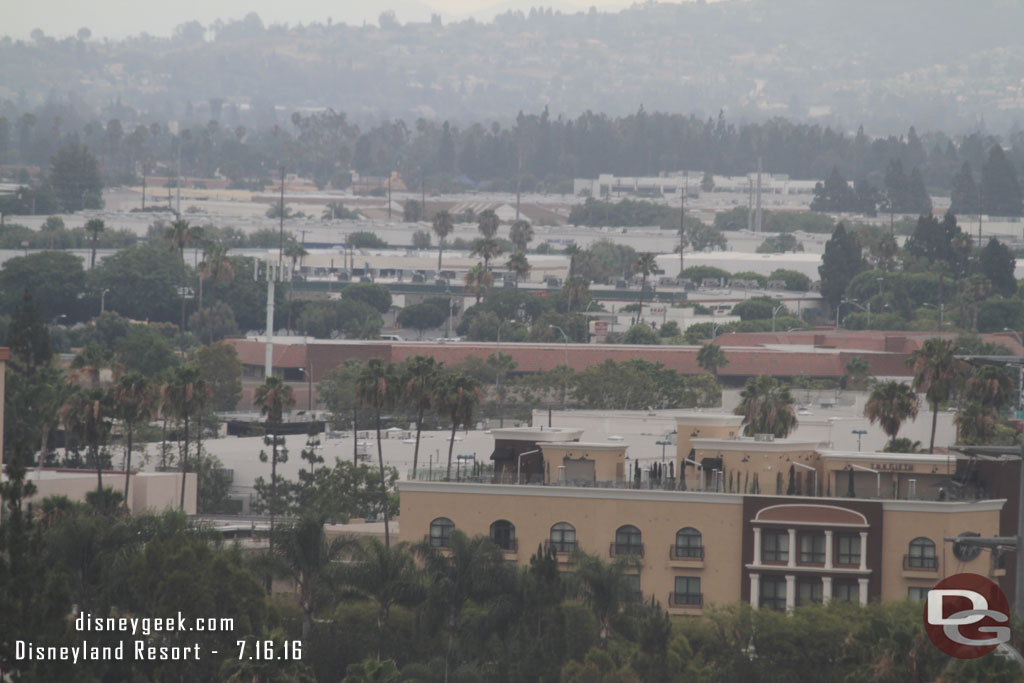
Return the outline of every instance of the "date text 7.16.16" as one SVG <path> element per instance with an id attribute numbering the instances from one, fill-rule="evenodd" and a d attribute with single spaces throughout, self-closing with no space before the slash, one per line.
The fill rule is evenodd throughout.
<path id="1" fill-rule="evenodd" d="M 237 640 L 236 644 L 239 648 L 239 660 L 247 658 L 254 660 L 302 660 L 302 642 L 297 640 L 286 640 L 279 644 L 272 640 L 257 640 L 250 644 L 247 640 Z"/>

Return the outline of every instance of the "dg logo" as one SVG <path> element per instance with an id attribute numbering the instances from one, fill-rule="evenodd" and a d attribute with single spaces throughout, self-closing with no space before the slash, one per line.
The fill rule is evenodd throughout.
<path id="1" fill-rule="evenodd" d="M 950 656 L 962 659 L 972 659 L 988 654 L 1000 644 L 1010 641 L 1009 615 L 1010 611 L 1007 599 L 1001 590 L 995 583 L 980 575 L 969 573 L 962 573 L 944 579 L 928 592 L 924 613 L 925 629 L 930 639 L 941 651 Z"/>

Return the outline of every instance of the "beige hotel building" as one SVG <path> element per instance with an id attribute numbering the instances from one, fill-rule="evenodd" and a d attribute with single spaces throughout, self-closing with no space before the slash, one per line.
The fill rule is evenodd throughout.
<path id="1" fill-rule="evenodd" d="M 553 547 L 567 572 L 577 549 L 611 560 L 627 554 L 641 559 L 641 568 L 631 574 L 638 595 L 655 598 L 673 614 L 700 614 L 705 607 L 739 601 L 780 610 L 822 602 L 918 599 L 942 577 L 969 571 L 993 578 L 1012 597 L 1013 556 L 943 541 L 958 535 L 1015 536 L 1017 461 L 995 459 L 985 462 L 954 455 L 834 452 L 798 440 L 740 437 L 740 417 L 697 413 L 677 418 L 677 451 L 669 469 L 659 478 L 630 467 L 625 444 L 580 441 L 581 430 L 520 428 L 494 430 L 494 476 L 471 482 L 401 481 L 401 539 L 445 547 L 453 528 L 472 535 L 489 535 L 513 563 L 526 564 L 539 547 Z"/>

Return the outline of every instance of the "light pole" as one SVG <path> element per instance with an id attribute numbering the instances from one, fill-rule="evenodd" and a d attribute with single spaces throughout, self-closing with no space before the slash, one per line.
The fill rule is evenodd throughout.
<path id="1" fill-rule="evenodd" d="M 791 461 L 792 465 L 808 470 L 812 471 L 814 475 L 813 485 L 814 497 L 818 497 L 818 474 L 817 469 L 811 466 L 795 461 Z"/>
<path id="2" fill-rule="evenodd" d="M 779 306 L 773 309 L 772 316 L 772 332 L 775 333 L 776 331 L 776 317 L 779 311 L 783 310 L 785 307 L 784 303 L 779 305 Z"/>
<path id="3" fill-rule="evenodd" d="M 569 340 L 568 336 L 561 327 L 554 325 L 550 325 L 550 327 L 557 330 L 562 334 L 564 342 L 564 364 L 566 368 L 563 381 L 563 387 L 562 406 L 564 410 L 567 396 L 567 382 L 569 366 L 568 359 L 568 344 Z"/>
<path id="4" fill-rule="evenodd" d="M 867 430 L 859 429 L 855 429 L 850 432 L 857 436 L 857 451 L 860 452 L 861 450 L 861 440 L 862 436 L 868 434 Z"/>
<path id="5" fill-rule="evenodd" d="M 867 327 L 870 328 L 871 314 L 871 302 L 869 301 L 865 307 L 854 300 L 843 300 L 840 305 L 842 305 L 842 303 L 846 303 L 854 306 L 867 313 Z M 837 308 L 837 330 L 838 328 L 838 306 Z"/>

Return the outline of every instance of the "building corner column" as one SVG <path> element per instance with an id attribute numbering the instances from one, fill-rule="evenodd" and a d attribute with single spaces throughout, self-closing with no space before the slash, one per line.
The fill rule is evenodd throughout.
<path id="1" fill-rule="evenodd" d="M 867 545 L 868 531 L 860 531 L 860 564 L 859 569 L 863 571 L 868 569 L 867 562 Z"/>
<path id="2" fill-rule="evenodd" d="M 833 569 L 833 530 L 824 530 L 825 538 L 825 558 L 824 569 Z"/>
<path id="3" fill-rule="evenodd" d="M 868 605 L 868 585 L 869 579 L 865 577 L 858 579 L 859 587 L 859 601 L 861 605 Z"/>
<path id="4" fill-rule="evenodd" d="M 753 609 L 758 609 L 760 600 L 760 575 L 756 573 L 749 573 L 750 581 L 750 603 Z"/>
<path id="5" fill-rule="evenodd" d="M 761 533 L 762 531 L 760 527 L 755 526 L 753 527 L 754 543 L 753 565 L 761 565 L 762 548 Z"/>
<path id="6" fill-rule="evenodd" d="M 788 567 L 796 567 L 797 547 L 797 533 L 795 528 L 788 528 L 788 542 L 789 546 L 788 559 Z"/>
<path id="7" fill-rule="evenodd" d="M 786 612 L 792 612 L 795 607 L 796 595 L 796 577 L 792 574 L 788 574 L 785 576 L 786 584 Z"/>
<path id="8" fill-rule="evenodd" d="M 826 605 L 830 603 L 832 596 L 832 577 L 828 576 L 822 576 L 822 604 Z"/>

